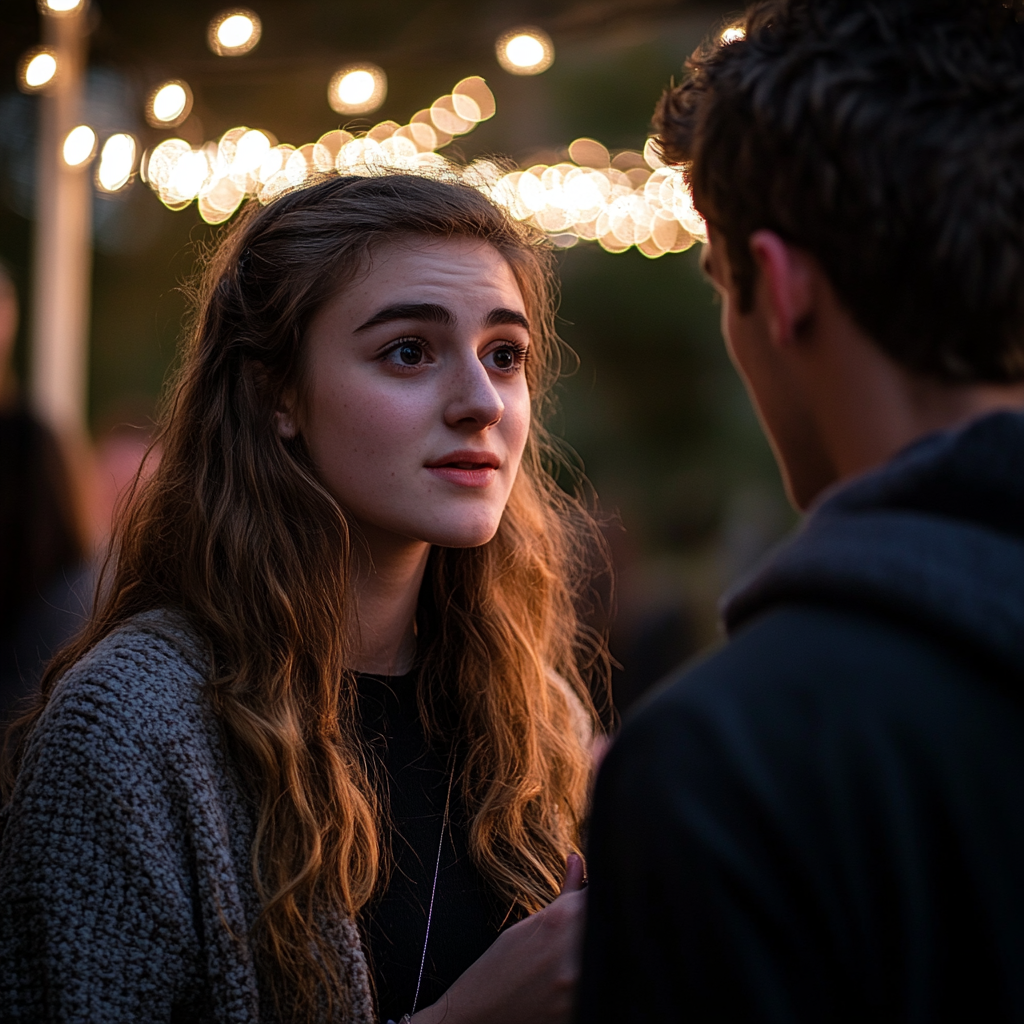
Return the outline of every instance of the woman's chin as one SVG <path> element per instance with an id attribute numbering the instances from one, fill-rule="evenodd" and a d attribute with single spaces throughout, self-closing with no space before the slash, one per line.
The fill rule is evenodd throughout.
<path id="1" fill-rule="evenodd" d="M 482 546 L 492 540 L 497 532 L 501 516 L 493 519 L 489 517 L 461 522 L 454 518 L 440 523 L 432 524 L 431 528 L 423 530 L 419 535 L 433 546 L 453 548 L 469 548 Z"/>
<path id="2" fill-rule="evenodd" d="M 457 549 L 465 549 L 483 546 L 493 539 L 498 529 L 494 528 L 488 531 L 445 531 L 444 535 L 438 535 L 429 542 L 434 546 Z"/>

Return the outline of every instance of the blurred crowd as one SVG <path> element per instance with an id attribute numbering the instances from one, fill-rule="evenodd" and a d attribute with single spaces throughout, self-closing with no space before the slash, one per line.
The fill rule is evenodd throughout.
<path id="1" fill-rule="evenodd" d="M 0 725 L 12 718 L 29 700 L 52 653 L 78 630 L 89 611 L 110 537 L 112 518 L 119 499 L 135 478 L 150 446 L 151 430 L 137 410 L 124 408 L 99 427 L 94 444 L 82 437 L 56 432 L 32 413 L 26 393 L 18 386 L 11 362 L 19 315 L 17 294 L 7 271 L 0 265 Z M 147 471 L 155 464 L 156 452 L 146 462 Z"/>

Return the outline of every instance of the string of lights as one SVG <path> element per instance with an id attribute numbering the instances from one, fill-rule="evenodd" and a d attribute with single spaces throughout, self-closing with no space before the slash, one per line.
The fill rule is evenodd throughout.
<path id="1" fill-rule="evenodd" d="M 562 248 L 593 240 L 612 253 L 635 247 L 651 258 L 684 250 L 707 235 L 681 171 L 663 164 L 649 139 L 643 150 L 611 152 L 597 140 L 580 138 L 567 147 L 566 161 L 522 167 L 484 158 L 463 165 L 438 152 L 497 112 L 494 97 L 483 78 L 471 75 L 402 125 L 386 120 L 357 135 L 339 128 L 306 145 L 279 144 L 268 131 L 242 126 L 227 130 L 219 139 L 195 146 L 180 138 L 169 138 L 139 155 L 137 141 L 127 133 L 114 133 L 103 142 L 95 172 L 96 187 L 112 193 L 128 186 L 137 173 L 168 209 L 181 210 L 196 202 L 200 216 L 211 225 L 228 220 L 247 197 L 264 202 L 319 175 L 334 173 L 369 175 L 391 169 L 456 178 L 482 190 L 518 219 L 534 224 Z M 387 98 L 387 75 L 381 67 L 364 62 L 344 65 L 331 76 L 326 96 L 335 112 L 351 115 L 373 113 Z M 521 26 L 502 33 L 495 43 L 497 60 L 508 73 L 538 75 L 553 65 L 555 51 L 551 37 L 535 26 Z M 223 10 L 208 23 L 207 43 L 218 56 L 231 57 L 252 51 L 263 33 L 258 15 L 247 8 Z M 150 126 L 171 129 L 186 121 L 194 100 L 187 82 L 175 78 L 156 86 L 146 102 L 145 115 Z M 61 73 L 59 58 L 49 47 L 36 47 L 24 55 L 20 69 L 20 86 L 27 92 L 43 92 Z M 83 167 L 95 158 L 99 142 L 93 128 L 79 124 L 65 136 L 62 153 L 67 166 Z M 77 8 L 83 0 L 42 0 L 50 14 Z M 741 28 L 729 27 L 719 36 L 723 46 L 743 37 Z"/>

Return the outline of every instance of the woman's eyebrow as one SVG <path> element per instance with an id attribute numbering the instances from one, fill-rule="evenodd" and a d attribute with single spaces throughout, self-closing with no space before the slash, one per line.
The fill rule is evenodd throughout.
<path id="1" fill-rule="evenodd" d="M 432 303 L 398 303 L 383 308 L 354 330 L 356 333 L 381 324 L 399 320 L 409 320 L 436 323 L 446 326 L 453 326 L 456 321 L 455 315 L 446 307 Z"/>
<path id="2" fill-rule="evenodd" d="M 495 308 L 490 311 L 485 321 L 485 326 L 488 327 L 508 325 L 519 325 L 529 332 L 530 328 L 527 318 L 522 313 L 506 308 Z"/>

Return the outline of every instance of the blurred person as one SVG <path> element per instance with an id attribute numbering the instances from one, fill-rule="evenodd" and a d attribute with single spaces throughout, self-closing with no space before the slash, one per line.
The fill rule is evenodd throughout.
<path id="1" fill-rule="evenodd" d="M 113 575 L 87 629 L 49 668 L 40 706 L 18 724 L 0 856 L 0 996 L 7 1021 L 382 1021 L 561 1024 L 571 1012 L 583 902 L 580 844 L 596 718 L 587 683 L 607 670 L 606 647 L 577 622 L 574 601 L 600 546 L 596 524 L 553 481 L 541 418 L 557 369 L 549 250 L 472 188 L 410 175 L 330 178 L 243 212 L 212 258 L 197 297 L 197 315 L 158 436 L 163 457 L 118 518 Z"/>
<path id="2" fill-rule="evenodd" d="M 729 645 L 670 682 L 627 723 L 598 775 L 590 836 L 588 915 L 578 1010 L 580 1022 L 995 1022 L 1024 1020 L 1024 308 L 1024 6 L 999 0 L 772 0 L 748 9 L 741 38 L 697 52 L 684 82 L 667 93 L 655 118 L 663 153 L 686 168 L 696 206 L 709 224 L 705 266 L 721 297 L 724 340 L 770 438 L 793 505 L 809 513 L 798 535 L 725 600 Z"/>
<path id="3" fill-rule="evenodd" d="M 141 468 L 143 479 L 152 473 L 158 464 L 160 455 L 159 445 L 153 445 L 152 425 L 146 423 L 147 418 L 137 403 L 127 402 L 119 405 L 105 417 L 96 430 L 95 477 L 93 492 L 93 513 L 96 548 L 101 558 L 108 547 L 119 508 L 128 500 Z"/>
<path id="4" fill-rule="evenodd" d="M 48 659 L 84 625 L 91 602 L 94 577 L 89 561 L 90 540 L 81 478 L 72 469 L 63 446 L 51 430 L 20 403 L 11 362 L 18 322 L 18 303 L 14 285 L 5 268 L 0 263 L 0 726 L 5 725 L 36 691 Z"/>

